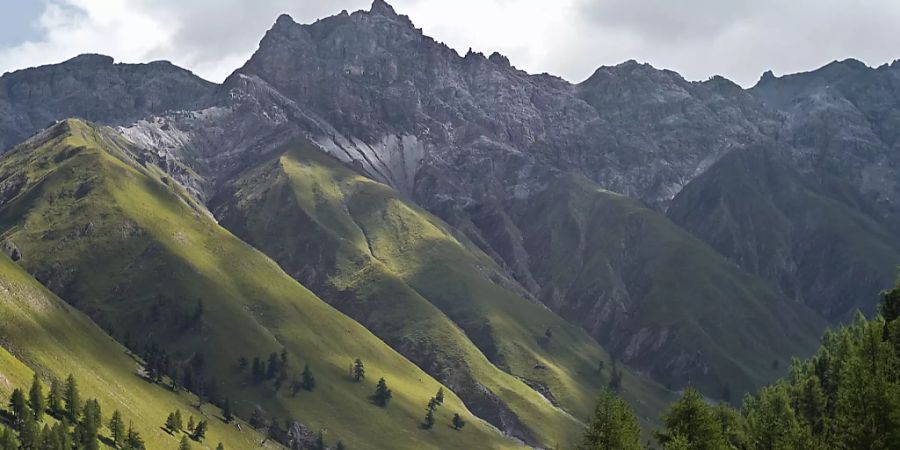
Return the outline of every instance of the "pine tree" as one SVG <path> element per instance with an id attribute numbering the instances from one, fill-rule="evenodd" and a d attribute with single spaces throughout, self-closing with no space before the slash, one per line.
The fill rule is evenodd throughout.
<path id="1" fill-rule="evenodd" d="M 353 367 L 353 372 L 352 370 L 354 380 L 357 382 L 361 381 L 365 376 L 365 370 L 364 365 L 361 359 L 357 358 L 354 362 Z"/>
<path id="2" fill-rule="evenodd" d="M 223 443 L 219 442 L 216 448 L 216 450 L 225 450 Z"/>
<path id="3" fill-rule="evenodd" d="M 335 447 L 335 450 L 345 450 L 345 448 L 344 444 L 340 441 L 338 441 Z"/>
<path id="4" fill-rule="evenodd" d="M 636 416 L 628 404 L 613 392 L 608 390 L 601 393 L 592 418 L 585 432 L 580 449 L 585 450 L 639 450 L 643 448 L 640 441 L 640 428 Z"/>
<path id="5" fill-rule="evenodd" d="M 195 424 L 194 417 L 191 415 L 187 424 L 187 428 L 188 432 L 193 433 L 195 428 Z"/>
<path id="6" fill-rule="evenodd" d="M 460 430 L 465 426 L 466 422 L 462 419 L 460 415 L 455 413 L 452 419 L 452 425 L 455 430 Z"/>
<path id="7" fill-rule="evenodd" d="M 26 420 L 32 416 L 29 410 L 25 396 L 22 390 L 18 388 L 13 390 L 10 398 L 9 405 L 10 412 L 13 418 L 13 424 L 15 428 L 21 431 Z"/>
<path id="8" fill-rule="evenodd" d="M 681 398 L 674 403 L 664 415 L 663 420 L 665 429 L 654 434 L 662 445 L 668 445 L 678 437 L 685 438 L 691 450 L 718 450 L 726 448 L 725 438 L 720 427 L 717 423 L 716 417 L 711 407 L 705 403 L 701 395 L 696 389 L 688 388 L 684 392 Z"/>
<path id="9" fill-rule="evenodd" d="M 64 394 L 66 413 L 71 421 L 77 421 L 80 414 L 82 406 L 81 402 L 80 395 L 75 377 L 70 374 L 67 379 Z"/>
<path id="10" fill-rule="evenodd" d="M 171 433 L 174 433 L 181 430 L 182 425 L 179 420 L 176 416 L 174 412 L 169 413 L 165 422 L 165 429 Z"/>
<path id="11" fill-rule="evenodd" d="M 302 378 L 301 384 L 302 388 L 308 391 L 312 391 L 315 389 L 316 381 L 308 365 L 305 365 L 301 376 Z"/>
<path id="12" fill-rule="evenodd" d="M 123 447 L 125 439 L 125 432 L 124 423 L 121 414 L 117 409 L 113 413 L 107 426 L 110 431 L 110 435 L 115 446 L 120 448 Z"/>
<path id="13" fill-rule="evenodd" d="M 223 409 L 222 410 L 225 423 L 229 423 L 232 422 L 233 418 L 233 413 L 231 409 L 230 402 L 228 398 L 227 397 L 224 401 Z"/>
<path id="14" fill-rule="evenodd" d="M 392 397 L 392 392 L 387 386 L 384 378 L 380 378 L 377 384 L 375 393 L 372 399 L 375 404 L 381 407 L 385 407 L 388 403 Z"/>
<path id="15" fill-rule="evenodd" d="M 442 387 L 440 387 L 436 394 L 435 399 L 439 405 L 442 405 L 444 400 L 444 391 Z"/>
<path id="16" fill-rule="evenodd" d="M 52 415 L 60 416 L 63 412 L 63 390 L 61 384 L 58 379 L 54 378 L 51 382 L 50 389 L 47 399 L 47 406 Z"/>
<path id="17" fill-rule="evenodd" d="M 129 424 L 129 428 L 126 436 L 125 443 L 123 450 L 145 450 L 145 445 L 143 440 L 139 433 L 133 429 L 133 425 Z"/>
<path id="18" fill-rule="evenodd" d="M 3 427 L 3 431 L 0 435 L 0 450 L 18 450 L 20 446 L 20 442 L 15 435 L 9 428 Z"/>
<path id="19" fill-rule="evenodd" d="M 424 429 L 431 429 L 433 426 L 435 421 L 434 416 L 434 409 L 432 408 L 428 408 L 422 425 Z"/>
<path id="20" fill-rule="evenodd" d="M 102 424 L 102 415 L 99 403 L 95 398 L 87 401 L 84 405 L 81 419 L 76 425 L 76 434 L 79 438 L 81 444 L 81 448 L 88 450 L 98 450 L 99 446 L 98 433 Z"/>
<path id="21" fill-rule="evenodd" d="M 44 414 L 47 408 L 47 403 L 43 391 L 43 387 L 36 373 L 34 374 L 33 381 L 29 393 L 29 404 L 37 422 L 42 422 Z"/>
<path id="22" fill-rule="evenodd" d="M 208 428 L 208 424 L 206 420 L 200 420 L 197 424 L 192 435 L 193 439 L 201 443 L 205 437 Z"/>
<path id="23" fill-rule="evenodd" d="M 179 446 L 179 450 L 190 450 L 191 446 L 190 441 L 186 435 L 183 435 L 180 442 Z"/>
<path id="24" fill-rule="evenodd" d="M 277 353 L 273 352 L 269 356 L 268 363 L 266 371 L 266 379 L 274 379 L 278 373 L 280 369 L 280 361 Z"/>
<path id="25" fill-rule="evenodd" d="M 264 380 L 266 375 L 266 369 L 264 364 L 259 357 L 254 357 L 252 365 L 252 377 L 254 382 L 258 383 Z"/>
<path id="26" fill-rule="evenodd" d="M 58 422 L 53 426 L 52 430 L 55 436 L 55 440 L 59 443 L 58 450 L 68 450 L 73 448 L 75 444 L 68 429 L 68 423 L 63 417 L 63 420 Z"/>
<path id="27" fill-rule="evenodd" d="M 18 436 L 20 443 L 22 449 L 37 449 L 40 444 L 40 429 L 32 414 L 28 411 L 25 415 L 20 427 Z"/>

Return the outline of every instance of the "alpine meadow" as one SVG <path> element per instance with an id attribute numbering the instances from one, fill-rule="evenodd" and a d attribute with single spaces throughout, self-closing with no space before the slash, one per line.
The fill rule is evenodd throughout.
<path id="1" fill-rule="evenodd" d="M 747 36 L 759 19 L 782 11 L 766 2 L 710 8 L 699 0 L 684 1 L 685 17 L 647 1 L 462 1 L 453 12 L 436 0 L 375 0 L 366 9 L 321 16 L 357 0 L 147 2 L 143 0 L 13 0 L 0 8 L 0 64 L 16 69 L 0 75 L 0 450 L 278 449 L 897 450 L 900 441 L 900 60 L 874 66 L 846 56 L 811 71 L 778 75 L 766 70 L 751 87 L 715 74 L 700 82 L 635 59 L 599 67 L 578 83 L 513 65 L 563 64 L 606 59 L 624 49 L 655 62 L 664 47 L 690 70 L 713 63 L 728 34 Z M 720 59 L 721 67 L 750 67 L 761 54 L 783 62 L 760 38 L 739 62 Z M 563 14 L 583 19 L 543 36 L 517 32 Z M 460 20 L 494 10 L 518 12 L 481 33 L 466 33 L 483 22 Z M 461 35 L 481 47 L 498 43 L 516 56 L 458 50 Z M 839 48 L 823 37 L 816 54 L 859 48 L 852 39 Z M 546 50 L 573 33 L 583 33 L 582 45 Z M 707 20 L 715 45 L 692 38 Z M 276 9 L 261 37 L 251 24 Z M 709 62 L 688 57 L 696 44 L 710 52 Z M 891 18 L 894 6 L 874 0 L 870 7 Z M 402 13 L 407 7 L 423 15 L 424 29 Z M 251 55 L 240 52 L 244 35 L 257 44 Z M 795 36 L 773 19 L 770 32 Z M 654 33 L 669 33 L 665 43 L 651 45 Z M 599 48 L 590 36 L 613 36 Z M 868 49 L 900 51 L 867 41 Z M 821 19 L 838 10 L 824 4 Z M 159 55 L 187 62 L 182 68 Z"/>

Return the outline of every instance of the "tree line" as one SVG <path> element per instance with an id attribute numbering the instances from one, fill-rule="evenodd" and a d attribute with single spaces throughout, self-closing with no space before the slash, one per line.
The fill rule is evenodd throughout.
<path id="1" fill-rule="evenodd" d="M 38 449 L 45 450 L 70 450 L 74 448 L 89 450 L 96 450 L 100 448 L 101 429 L 105 426 L 108 432 L 108 444 L 115 448 L 125 450 L 144 450 L 145 444 L 139 433 L 130 424 L 126 430 L 124 419 L 118 410 L 114 411 L 108 422 L 104 423 L 100 404 L 95 398 L 82 401 L 77 381 L 74 376 L 69 375 L 64 383 L 56 379 L 52 380 L 47 395 L 44 394 L 44 386 L 35 373 L 28 395 L 20 388 L 14 389 L 9 399 L 8 408 L 3 414 L 9 426 L 0 425 L 0 450 Z M 47 419 L 48 415 L 56 420 L 52 427 Z"/>
<path id="2" fill-rule="evenodd" d="M 883 294 L 879 314 L 868 321 L 860 312 L 850 324 L 824 334 L 819 351 L 808 360 L 793 360 L 788 376 L 754 394 L 745 396 L 740 409 L 721 403 L 711 406 L 696 389 L 687 389 L 663 416 L 663 428 L 653 433 L 658 445 L 665 450 L 844 450 L 848 449 L 891 450 L 900 449 L 900 284 L 892 290 Z M 611 390 L 601 395 L 580 447 L 585 450 L 634 450 L 652 448 L 650 443 L 642 443 L 637 418 L 629 406 Z"/>

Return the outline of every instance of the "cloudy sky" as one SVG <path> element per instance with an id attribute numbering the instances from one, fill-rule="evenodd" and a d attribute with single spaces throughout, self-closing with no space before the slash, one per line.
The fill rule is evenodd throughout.
<path id="1" fill-rule="evenodd" d="M 486 53 L 498 51 L 508 56 L 514 65 L 532 72 L 549 72 L 577 82 L 589 76 L 596 67 L 634 59 L 679 72 L 689 79 L 704 79 L 718 73 L 747 86 L 752 85 L 766 69 L 781 74 L 813 69 L 836 59 L 856 58 L 874 66 L 900 59 L 900 0 L 415 0 L 395 0 L 390 2 L 401 14 L 408 14 L 423 31 L 463 53 L 469 48 Z M 85 52 L 108 54 L 125 63 L 165 59 L 190 69 L 204 78 L 219 82 L 248 58 L 264 33 L 280 13 L 289 13 L 301 24 L 345 10 L 367 9 L 371 0 L 0 0 L 0 72 L 61 61 Z"/>

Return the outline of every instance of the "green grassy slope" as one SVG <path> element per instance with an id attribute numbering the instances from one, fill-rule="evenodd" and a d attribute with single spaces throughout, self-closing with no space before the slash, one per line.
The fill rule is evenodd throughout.
<path id="1" fill-rule="evenodd" d="M 180 409 L 185 416 L 207 417 L 211 426 L 206 440 L 194 447 L 213 448 L 221 441 L 230 449 L 259 448 L 264 437 L 243 423 L 241 432 L 235 424 L 227 425 L 220 418 L 222 412 L 208 404 L 200 411 L 194 407 L 197 399 L 184 392 L 177 394 L 164 387 L 146 382 L 138 373 L 139 365 L 125 350 L 86 317 L 60 300 L 7 258 L 0 255 L 0 338 L 0 395 L 5 401 L 16 386 L 27 391 L 35 371 L 48 387 L 53 377 L 62 380 L 72 373 L 78 381 L 83 398 L 96 398 L 100 401 L 106 420 L 116 408 L 122 412 L 125 423 L 132 422 L 151 449 L 176 448 L 180 437 L 170 435 L 161 428 L 170 412 Z M 272 441 L 262 447 L 275 448 L 279 446 Z"/>
<path id="2" fill-rule="evenodd" d="M 136 346 L 155 344 L 165 347 L 177 362 L 196 360 L 196 354 L 204 355 L 206 378 L 231 399 L 236 411 L 245 419 L 258 407 L 268 419 L 297 419 L 314 431 L 325 428 L 330 444 L 342 439 L 348 448 L 435 448 L 451 444 L 466 448 L 504 448 L 517 446 L 471 414 L 452 391 L 438 413 L 438 425 L 431 432 L 418 429 L 426 404 L 441 385 L 353 320 L 326 304 L 282 271 L 273 261 L 218 226 L 202 209 L 193 205 L 180 188 L 154 170 L 140 165 L 131 158 L 127 144 L 111 131 L 70 119 L 20 147 L 0 161 L 0 179 L 17 180 L 14 195 L 0 207 L 0 227 L 3 237 L 14 242 L 22 251 L 22 266 L 121 340 Z M 316 391 L 292 397 L 283 389 L 276 393 L 269 383 L 254 385 L 234 368 L 239 356 L 263 356 L 286 348 L 293 373 L 309 363 L 318 380 Z M 395 397 L 385 410 L 368 402 L 378 377 L 386 377 Z M 366 362 L 367 378 L 358 385 L 347 380 L 348 365 L 357 356 Z M 454 411 L 462 415 L 469 424 L 461 433 L 446 426 Z M 201 300 L 205 310 L 199 321 L 190 319 Z"/>
<path id="3" fill-rule="evenodd" d="M 494 262 L 472 244 L 456 236 L 448 226 L 386 186 L 362 176 L 319 151 L 299 142 L 285 153 L 246 172 L 212 204 L 222 224 L 278 261 L 286 270 L 372 330 L 399 351 L 455 389 L 478 414 L 534 443 L 570 445 L 580 434 L 580 420 L 588 416 L 598 390 L 609 382 L 610 357 L 585 333 L 525 296 Z M 647 426 L 667 400 L 667 391 L 628 372 L 624 381 L 624 394 L 638 409 Z M 499 405 L 484 394 L 486 389 L 503 404 Z M 540 389 L 559 409 L 536 393 Z M 600 374 L 597 369 L 602 361 L 608 370 Z M 544 339 L 546 329 L 552 330 L 552 339 Z"/>
<path id="4" fill-rule="evenodd" d="M 849 320 L 858 309 L 870 314 L 874 312 L 875 300 L 864 293 L 876 292 L 891 286 L 895 278 L 894 268 L 900 263 L 900 240 L 890 228 L 876 219 L 877 208 L 869 204 L 844 182 L 825 171 L 812 175 L 798 173 L 782 160 L 781 149 L 750 148 L 732 152 L 691 183 L 675 198 L 668 214 L 673 220 L 704 240 L 749 272 L 770 280 L 790 296 L 805 303 L 831 320 Z"/>
<path id="5" fill-rule="evenodd" d="M 536 197 L 509 208 L 511 220 L 516 224 L 529 259 L 529 269 L 539 287 L 537 295 L 555 311 L 581 325 L 627 363 L 648 371 L 654 378 L 676 387 L 693 384 L 713 397 L 727 397 L 730 390 L 732 401 L 781 374 L 791 356 L 810 354 L 825 323 L 814 313 L 778 294 L 765 283 L 739 270 L 716 252 L 657 213 L 626 197 L 601 189 L 582 176 L 562 176 Z M 772 370 L 777 359 L 781 369 Z"/>

